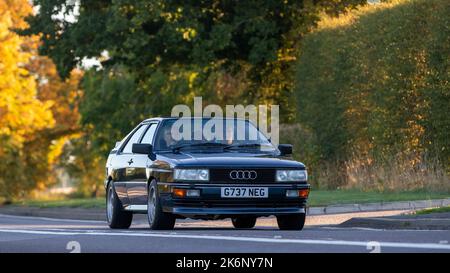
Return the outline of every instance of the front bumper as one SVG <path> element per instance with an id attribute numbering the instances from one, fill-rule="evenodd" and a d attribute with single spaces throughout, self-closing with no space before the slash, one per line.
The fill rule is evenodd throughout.
<path id="1" fill-rule="evenodd" d="M 176 214 L 186 216 L 194 216 L 217 215 L 249 215 L 264 216 L 284 214 L 288 214 L 305 213 L 305 208 L 296 207 L 286 208 L 259 208 L 255 207 L 233 208 L 197 208 L 175 207 L 170 208 L 166 211 Z"/>
<path id="2" fill-rule="evenodd" d="M 188 183 L 158 183 L 158 185 L 163 211 L 188 217 L 216 216 L 221 215 L 225 216 L 240 215 L 247 215 L 264 216 L 284 214 L 288 214 L 305 213 L 307 199 L 298 197 L 286 197 L 286 191 L 289 190 L 309 189 L 311 187 L 307 184 L 260 184 L 256 185 L 250 184 L 214 184 L 210 183 L 206 184 Z M 223 198 L 220 196 L 221 192 L 221 187 L 269 187 L 268 198 Z M 185 189 L 193 189 L 200 190 L 201 194 L 200 197 L 191 197 L 177 198 L 172 196 L 172 188 Z"/>

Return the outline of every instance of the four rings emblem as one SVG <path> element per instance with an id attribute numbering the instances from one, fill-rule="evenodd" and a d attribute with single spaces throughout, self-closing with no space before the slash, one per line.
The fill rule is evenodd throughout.
<path id="1" fill-rule="evenodd" d="M 234 170 L 229 173 L 229 177 L 234 180 L 255 180 L 257 177 L 257 172 L 253 170 Z"/>

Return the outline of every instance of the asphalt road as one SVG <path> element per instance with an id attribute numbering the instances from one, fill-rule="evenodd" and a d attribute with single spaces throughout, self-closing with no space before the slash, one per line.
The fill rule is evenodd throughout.
<path id="1" fill-rule="evenodd" d="M 16 216 L 0 215 L 0 252 L 115 252 L 205 252 L 209 253 L 222 252 L 240 253 L 253 252 L 263 253 L 282 252 L 363 252 L 367 253 L 372 251 L 389 252 L 450 252 L 450 231 L 381 230 L 357 228 L 341 228 L 331 225 L 310 225 L 305 227 L 303 231 L 281 231 L 276 228 L 273 219 L 259 220 L 255 229 L 235 230 L 227 220 L 213 222 L 201 221 L 177 221 L 177 227 L 172 231 L 152 231 L 148 229 L 144 216 L 138 217 L 129 230 L 110 230 L 105 223 L 100 221 L 65 220 Z"/>

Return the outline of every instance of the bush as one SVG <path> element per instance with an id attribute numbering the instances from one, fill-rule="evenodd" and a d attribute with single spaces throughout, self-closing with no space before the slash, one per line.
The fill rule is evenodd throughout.
<path id="1" fill-rule="evenodd" d="M 316 30 L 304 37 L 296 77 L 296 91 L 299 122 L 316 137 L 317 159 L 313 162 L 320 162 L 322 169 L 330 170 L 330 177 L 339 181 L 330 182 L 331 187 L 348 184 L 354 188 L 367 181 L 368 172 L 385 173 L 377 182 L 366 183 L 363 187 L 378 189 L 407 189 L 419 187 L 426 188 L 428 173 L 440 181 L 436 183 L 450 188 L 448 177 L 450 173 L 450 141 L 448 137 L 450 130 L 450 94 L 449 90 L 450 74 L 449 66 L 450 46 L 450 6 L 446 0 L 421 0 L 409 1 L 403 0 L 374 5 L 367 5 L 337 18 L 324 17 Z M 404 182 L 403 176 L 414 176 L 415 186 Z M 427 176 L 419 175 L 426 168 Z"/>

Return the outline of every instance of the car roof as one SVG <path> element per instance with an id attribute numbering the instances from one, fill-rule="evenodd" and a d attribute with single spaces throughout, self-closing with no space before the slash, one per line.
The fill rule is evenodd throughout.
<path id="1" fill-rule="evenodd" d="M 142 122 L 159 121 L 167 120 L 182 119 L 208 119 L 213 117 L 152 117 L 154 118 L 149 118 L 142 121 Z M 220 119 L 231 119 L 248 121 L 248 119 L 237 118 L 229 117 L 224 117 Z"/>

